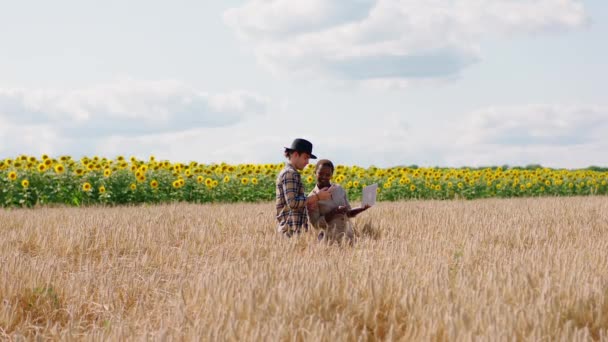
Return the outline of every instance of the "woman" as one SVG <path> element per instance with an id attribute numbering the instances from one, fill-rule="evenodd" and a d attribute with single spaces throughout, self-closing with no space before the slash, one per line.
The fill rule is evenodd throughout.
<path id="1" fill-rule="evenodd" d="M 278 176 L 276 182 L 276 218 L 278 225 L 277 230 L 285 236 L 290 237 L 295 233 L 299 233 L 303 230 L 308 232 L 308 226 L 306 218 L 306 207 L 314 205 L 319 200 L 327 200 L 331 198 L 331 194 L 325 189 L 319 191 L 313 196 L 304 196 L 304 189 L 299 172 L 307 165 L 310 159 L 316 159 L 316 157 L 312 152 L 312 143 L 304 139 L 295 139 L 290 148 L 285 147 L 284 155 L 288 160 L 285 166 Z"/>
<path id="2" fill-rule="evenodd" d="M 352 209 L 349 203 L 346 192 L 339 184 L 329 184 L 334 172 L 334 166 L 332 162 L 326 159 L 322 159 L 316 164 L 315 173 L 317 182 L 316 186 L 312 191 L 309 196 L 313 196 L 328 187 L 331 194 L 331 198 L 327 200 L 322 200 L 315 203 L 311 203 L 308 207 L 308 213 L 310 224 L 315 228 L 321 230 L 319 236 L 319 240 L 326 238 L 330 243 L 347 239 L 351 246 L 354 242 L 354 235 L 352 226 L 348 219 L 355 216 L 369 208 L 369 205 Z"/>

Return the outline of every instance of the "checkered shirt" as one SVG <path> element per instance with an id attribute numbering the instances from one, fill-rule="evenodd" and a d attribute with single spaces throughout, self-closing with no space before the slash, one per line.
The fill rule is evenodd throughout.
<path id="1" fill-rule="evenodd" d="M 276 217 L 278 224 L 278 231 L 290 235 L 294 233 L 299 233 L 303 228 L 306 232 L 308 228 L 306 202 L 306 197 L 300 174 L 291 164 L 287 163 L 283 169 L 279 174 L 276 181 Z"/>

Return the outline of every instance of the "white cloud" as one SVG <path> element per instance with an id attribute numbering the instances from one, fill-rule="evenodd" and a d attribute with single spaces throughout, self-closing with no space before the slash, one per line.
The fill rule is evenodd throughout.
<path id="1" fill-rule="evenodd" d="M 180 161 L 184 162 L 193 161 L 204 163 L 217 163 L 221 162 L 238 163 L 259 163 L 278 162 L 282 161 L 282 146 L 290 141 L 285 142 L 286 139 L 268 134 L 270 129 L 264 135 L 263 131 L 242 126 L 227 128 L 199 128 L 179 133 L 170 133 L 128 137 L 111 137 L 99 141 L 95 150 L 98 155 L 114 156 L 127 154 L 145 158 L 150 155 L 175 162 Z"/>
<path id="2" fill-rule="evenodd" d="M 378 115 L 375 120 L 382 123 L 380 127 L 372 126 L 351 127 L 343 133 L 338 130 L 329 135 L 321 134 L 311 136 L 319 157 L 332 159 L 337 163 L 384 166 L 409 165 L 462 167 L 460 166 L 519 165 L 540 164 L 545 166 L 574 168 L 595 165 L 606 165 L 605 152 L 608 148 L 608 140 L 604 137 L 608 129 L 608 107 L 601 106 L 532 104 L 517 106 L 498 106 L 472 111 L 430 126 L 424 126 L 418 122 L 406 119 L 396 113 L 389 115 Z"/>
<path id="3" fill-rule="evenodd" d="M 253 0 L 238 8 L 228 10 L 225 15 L 227 21 L 234 26 L 242 36 L 263 38 L 269 36 L 280 38 L 295 34 L 318 30 L 355 20 L 365 19 L 375 0 L 332 1 L 322 0 L 292 1 L 279 1 Z"/>
<path id="4" fill-rule="evenodd" d="M 166 132 L 177 132 L 195 127 L 220 127 L 233 125 L 252 116 L 260 116 L 266 113 L 267 100 L 255 94 L 247 92 L 236 92 L 224 94 L 210 94 L 173 81 L 148 82 L 124 81 L 82 89 L 59 90 L 51 89 L 0 89 L 0 115 L 5 121 L 20 125 L 45 124 L 52 125 L 60 134 L 70 138 L 83 137 L 161 133 Z"/>
<path id="5" fill-rule="evenodd" d="M 476 110 L 444 120 L 423 126 L 419 121 L 407 118 L 399 112 L 376 113 L 373 120 L 352 120 L 345 124 L 342 118 L 312 118 L 305 124 L 290 115 L 289 104 L 263 102 L 266 116 L 247 119 L 247 112 L 260 113 L 259 102 L 248 103 L 248 97 L 213 96 L 215 102 L 209 101 L 206 106 L 220 112 L 233 110 L 241 114 L 241 121 L 222 126 L 185 125 L 176 130 L 172 126 L 165 130 L 132 131 L 122 134 L 113 133 L 111 124 L 107 126 L 104 134 L 89 134 L 90 122 L 101 122 L 99 111 L 90 108 L 134 108 L 136 105 L 126 105 L 115 96 L 97 96 L 96 106 L 91 107 L 89 102 L 76 100 L 72 97 L 61 103 L 62 108 L 85 108 L 81 111 L 55 111 L 56 116 L 22 118 L 18 119 L 13 115 L 0 115 L 0 157 L 14 156 L 22 153 L 39 155 L 43 153 L 79 156 L 96 154 L 108 157 L 119 155 L 133 155 L 142 158 L 152 155 L 173 161 L 183 161 L 245 163 L 283 162 L 282 147 L 289 145 L 292 139 L 299 137 L 307 138 L 314 143 L 314 153 L 321 158 L 329 158 L 340 164 L 383 167 L 416 164 L 422 166 L 455 166 L 516 165 L 539 164 L 552 167 L 586 167 L 590 165 L 606 165 L 605 152 L 608 148 L 608 140 L 604 138 L 608 128 L 608 106 L 539 104 L 514 106 L 495 106 Z M 39 102 L 26 100 L 28 92 L 16 92 L 21 95 L 4 97 L 0 108 L 44 108 Z M 65 119 L 73 121 L 84 133 L 72 136 L 67 134 Z M 112 123 L 126 122 L 121 115 L 129 117 L 126 110 L 114 109 Z M 326 120 L 331 131 L 319 129 L 317 120 Z M 137 115 L 135 121 L 147 121 L 147 117 Z M 278 126 L 295 128 L 291 130 L 277 130 Z M 172 106 L 164 109 L 172 118 Z M 44 103 L 53 109 L 53 101 Z M 6 98 L 20 100 L 10 102 Z M 88 113 L 79 117 L 76 113 Z"/>
<path id="6" fill-rule="evenodd" d="M 60 90 L 52 89 L 0 89 L 0 151 L 1 155 L 34 154 L 64 154 L 87 155 L 112 151 L 112 142 L 130 141 L 137 142 L 164 136 L 173 136 L 187 140 L 189 131 L 200 129 L 221 130 L 225 136 L 230 136 L 230 129 L 240 123 L 264 119 L 267 114 L 268 100 L 249 92 L 239 91 L 221 94 L 212 94 L 198 90 L 177 82 L 168 81 L 152 82 L 124 81 L 81 89 Z M 145 155 L 149 154 L 136 145 L 122 145 L 124 153 L 140 150 Z M 183 147 L 192 153 L 192 145 Z M 205 145 L 209 143 L 206 139 L 199 139 Z"/>
<path id="7" fill-rule="evenodd" d="M 456 76 L 464 68 L 480 59 L 480 43 L 482 39 L 511 35 L 576 28 L 587 21 L 581 0 L 453 0 L 392 0 L 360 1 L 319 0 L 294 2 L 289 0 L 251 0 L 242 6 L 228 10 L 224 15 L 225 22 L 253 46 L 260 63 L 277 73 L 299 74 L 305 76 L 359 81 L 443 79 Z"/>
<path id="8" fill-rule="evenodd" d="M 605 134 L 608 130 L 608 106 L 562 106 L 537 104 L 537 105 L 492 107 L 475 111 L 467 115 L 461 120 L 462 125 L 453 129 L 453 149 L 446 153 L 446 163 L 452 165 L 492 165 L 505 164 L 516 165 L 537 164 L 560 167 L 583 167 L 591 165 L 605 165 L 604 151 L 608 148 L 608 142 L 605 138 Z"/>
<path id="9" fill-rule="evenodd" d="M 14 156 L 24 153 L 36 155 L 40 155 L 45 153 L 50 154 L 58 154 L 64 148 L 69 147 L 69 141 L 60 135 L 60 133 L 50 125 L 46 124 L 38 124 L 18 125 L 7 122 L 0 119 L 0 158 L 5 157 Z"/>
<path id="10" fill-rule="evenodd" d="M 608 127 L 608 108 L 595 106 L 566 106 L 544 105 L 493 107 L 474 111 L 470 116 L 469 127 L 465 128 L 467 138 L 471 143 L 486 144 L 525 146 L 544 145 L 578 145 L 598 141 Z"/>

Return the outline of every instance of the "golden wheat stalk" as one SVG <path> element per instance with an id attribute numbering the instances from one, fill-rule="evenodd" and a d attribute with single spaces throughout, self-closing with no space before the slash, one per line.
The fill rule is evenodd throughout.
<path id="1" fill-rule="evenodd" d="M 469 340 L 477 337 L 488 340 L 608 340 L 608 202 L 605 197 L 565 198 L 380 203 L 355 219 L 358 235 L 355 247 L 319 244 L 314 233 L 290 239 L 275 235 L 272 203 L 220 205 L 171 204 L 162 206 L 16 209 L 0 211 L 0 339 L 58 339 L 131 340 L 135 339 L 236 340 Z"/>

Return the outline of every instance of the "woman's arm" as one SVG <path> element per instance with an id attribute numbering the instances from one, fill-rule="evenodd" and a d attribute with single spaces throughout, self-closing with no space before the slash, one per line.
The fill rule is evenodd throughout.
<path id="1" fill-rule="evenodd" d="M 285 195 L 286 202 L 288 207 L 293 210 L 305 207 L 307 197 L 304 195 L 299 195 L 298 191 L 301 180 L 299 174 L 292 172 L 285 172 L 284 176 L 282 181 L 283 191 Z"/>
<path id="2" fill-rule="evenodd" d="M 366 205 L 363 207 L 353 208 L 347 212 L 347 215 L 350 219 L 350 217 L 354 217 L 364 211 L 370 208 L 372 206 L 368 205 Z"/>
<path id="3" fill-rule="evenodd" d="M 327 224 L 326 220 L 324 216 L 320 214 L 320 211 L 318 206 L 308 206 L 308 218 L 311 225 L 316 229 L 323 229 L 327 228 Z"/>

